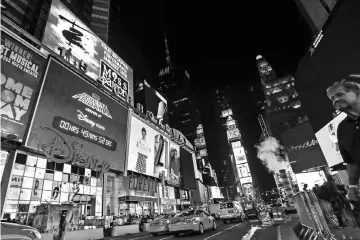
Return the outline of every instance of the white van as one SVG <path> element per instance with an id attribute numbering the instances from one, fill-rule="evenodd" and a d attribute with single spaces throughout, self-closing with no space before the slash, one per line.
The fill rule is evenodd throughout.
<path id="1" fill-rule="evenodd" d="M 224 221 L 224 223 L 225 225 L 228 221 L 239 220 L 241 223 L 243 219 L 243 209 L 240 203 L 235 201 L 230 201 L 232 202 L 228 202 L 220 203 L 220 212 L 219 210 L 220 219 Z"/>

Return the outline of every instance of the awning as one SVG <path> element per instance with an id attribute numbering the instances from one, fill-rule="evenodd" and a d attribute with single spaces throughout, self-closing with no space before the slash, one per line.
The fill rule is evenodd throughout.
<path id="1" fill-rule="evenodd" d="M 118 201 L 135 202 L 157 202 L 158 200 L 157 198 L 151 197 L 135 196 L 123 196 L 118 198 Z"/>

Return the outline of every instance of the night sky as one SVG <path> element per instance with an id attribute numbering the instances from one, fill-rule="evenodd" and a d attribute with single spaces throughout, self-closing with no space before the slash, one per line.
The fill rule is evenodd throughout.
<path id="1" fill-rule="evenodd" d="M 258 141 L 259 133 L 255 115 L 258 110 L 255 103 L 257 99 L 248 90 L 250 85 L 260 85 L 260 79 L 257 71 L 255 57 L 260 54 L 266 58 L 275 70 L 277 75 L 294 74 L 299 62 L 310 45 L 312 37 L 309 29 L 302 18 L 294 0 L 284 0 L 270 1 L 266 0 L 250 1 L 238 1 L 231 4 L 225 1 L 202 1 L 159 1 L 125 1 L 121 7 L 123 31 L 131 35 L 136 43 L 147 58 L 148 65 L 151 70 L 148 81 L 156 85 L 157 81 L 156 76 L 160 69 L 165 67 L 164 31 L 166 33 L 172 62 L 179 66 L 185 66 L 190 74 L 192 83 L 192 90 L 197 96 L 196 102 L 202 117 L 208 147 L 211 148 L 211 134 L 207 129 L 211 129 L 213 116 L 206 104 L 214 88 L 226 84 L 230 84 L 238 96 L 239 108 L 241 112 L 240 129 L 248 129 L 243 132 L 243 137 L 247 139 L 249 149 Z M 216 158 L 210 151 L 209 155 L 212 165 L 216 167 Z M 253 156 L 248 161 L 258 161 L 255 156 L 256 152 L 251 150 Z M 263 169 L 254 174 L 262 175 Z"/>

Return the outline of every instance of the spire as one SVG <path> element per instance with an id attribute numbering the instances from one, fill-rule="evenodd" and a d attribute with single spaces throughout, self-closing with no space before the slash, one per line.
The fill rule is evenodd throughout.
<path id="1" fill-rule="evenodd" d="M 165 47 L 166 57 L 166 61 L 168 65 L 169 66 L 170 66 L 170 62 L 171 62 L 170 58 L 170 54 L 167 41 L 166 34 L 167 33 L 164 33 L 165 41 Z"/>

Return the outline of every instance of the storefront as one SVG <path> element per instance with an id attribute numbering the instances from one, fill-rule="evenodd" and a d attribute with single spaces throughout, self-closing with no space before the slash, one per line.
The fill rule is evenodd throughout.
<path id="1" fill-rule="evenodd" d="M 171 186 L 164 185 L 164 186 L 159 185 L 159 187 L 161 199 L 160 203 L 161 203 L 160 209 L 160 213 L 174 213 L 178 211 L 177 206 L 176 208 L 177 201 L 175 197 L 175 188 Z"/>
<path id="2" fill-rule="evenodd" d="M 17 151 L 14 161 L 3 211 L 3 218 L 6 219 L 10 218 L 20 224 L 30 225 L 34 225 L 34 219 L 38 213 L 37 210 L 41 205 L 47 205 L 51 204 L 56 205 L 69 204 L 76 205 L 79 215 L 79 223 L 74 227 L 77 229 L 84 229 L 84 224 L 86 217 L 93 216 L 99 217 L 102 216 L 102 179 L 97 176 L 97 172 L 87 168 L 83 168 L 68 164 L 51 162 L 42 156 Z"/>

